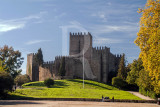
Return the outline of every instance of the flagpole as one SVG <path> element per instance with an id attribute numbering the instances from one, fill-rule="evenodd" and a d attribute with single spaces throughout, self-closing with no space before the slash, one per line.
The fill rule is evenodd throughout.
<path id="1" fill-rule="evenodd" d="M 83 89 L 84 87 L 84 49 L 83 51 Z"/>

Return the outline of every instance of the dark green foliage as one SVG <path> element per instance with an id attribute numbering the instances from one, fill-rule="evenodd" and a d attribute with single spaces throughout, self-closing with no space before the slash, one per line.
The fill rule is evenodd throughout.
<path id="1" fill-rule="evenodd" d="M 63 75 L 64 77 L 66 72 L 65 67 L 65 57 L 63 57 L 61 63 L 59 71 L 59 75 L 63 77 Z"/>
<path id="2" fill-rule="evenodd" d="M 2 71 L 0 71 L 0 94 L 2 98 L 2 95 L 8 91 L 12 91 L 12 88 L 14 84 L 14 82 L 12 78 L 9 73 Z"/>
<path id="3" fill-rule="evenodd" d="M 126 85 L 125 90 L 135 91 L 139 91 L 139 87 L 137 85 L 129 84 L 127 82 L 127 87 Z"/>
<path id="4" fill-rule="evenodd" d="M 120 89 L 123 89 L 127 87 L 127 85 L 126 81 L 125 81 L 121 78 L 117 77 L 113 77 L 115 78 L 112 78 L 112 85 Z"/>
<path id="5" fill-rule="evenodd" d="M 139 92 L 144 95 L 147 96 L 154 98 L 158 97 L 159 95 L 160 94 L 156 94 L 154 91 L 154 88 L 151 82 L 151 77 L 149 76 L 149 72 L 144 70 L 143 63 L 141 59 L 139 58 L 138 60 L 134 60 L 132 64 L 131 65 L 131 70 L 132 71 L 128 72 L 128 76 L 127 76 L 126 80 L 129 85 L 128 84 L 127 88 L 130 89 L 132 84 L 135 89 L 137 88 L 135 87 L 139 87 Z"/>
<path id="6" fill-rule="evenodd" d="M 110 73 L 109 71 L 108 78 L 108 83 L 112 84 L 110 83 L 112 83 L 112 78 L 117 76 L 117 72 L 115 71 L 111 71 Z"/>
<path id="7" fill-rule="evenodd" d="M 144 69 L 142 60 L 139 58 L 138 60 L 134 60 L 132 64 L 131 65 L 131 70 L 132 71 L 128 72 L 128 77 L 127 75 L 126 81 L 130 84 L 137 85 L 137 79 L 139 78 L 139 74 L 142 69 Z"/>
<path id="8" fill-rule="evenodd" d="M 41 48 L 39 49 L 38 50 L 38 51 L 35 56 L 35 60 L 38 64 L 38 65 L 42 66 L 43 64 L 43 56 Z"/>
<path id="9" fill-rule="evenodd" d="M 50 78 L 49 78 L 44 81 L 45 87 L 46 85 L 49 89 L 53 84 L 54 86 L 54 80 Z"/>
<path id="10" fill-rule="evenodd" d="M 19 86 L 22 86 L 22 84 L 30 82 L 30 79 L 28 75 L 18 75 L 14 80 L 15 84 Z"/>
<path id="11" fill-rule="evenodd" d="M 149 72 L 144 70 L 145 69 L 142 69 L 139 74 L 139 78 L 137 80 L 137 84 L 139 87 L 139 92 L 144 95 L 147 96 L 151 97 L 152 98 L 156 98 L 160 97 L 160 94 L 156 94 L 154 90 L 154 87 L 151 82 L 152 82 L 151 79 L 150 75 L 149 77 Z"/>
<path id="12" fill-rule="evenodd" d="M 153 89 L 153 85 L 151 83 L 151 77 L 149 76 L 149 72 L 144 70 L 141 70 L 139 74 L 139 78 L 137 80 L 137 84 L 139 87 L 149 91 L 152 91 Z"/>
<path id="13" fill-rule="evenodd" d="M 123 54 L 120 61 L 119 66 L 117 77 L 121 78 L 121 79 L 125 80 L 127 76 L 126 67 L 125 54 Z"/>
<path id="14" fill-rule="evenodd" d="M 8 47 L 6 44 L 3 48 L 0 48 L 0 58 L 3 62 L 4 60 L 3 65 L 6 65 L 7 72 L 10 73 L 13 78 L 15 78 L 18 74 L 22 73 L 21 72 L 20 68 L 23 62 L 24 58 L 22 57 L 21 56 L 21 52 L 17 51 L 19 50 L 15 51 L 14 50 L 12 47 Z"/>
<path id="15" fill-rule="evenodd" d="M 157 94 L 153 91 L 151 91 L 147 90 L 142 87 L 143 88 L 139 88 L 139 92 L 144 95 L 147 96 L 151 97 L 151 98 L 155 99 L 159 97 L 160 97 L 160 94 Z"/>

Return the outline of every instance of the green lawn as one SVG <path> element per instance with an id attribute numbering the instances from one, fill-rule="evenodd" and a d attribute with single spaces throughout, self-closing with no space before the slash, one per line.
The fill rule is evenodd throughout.
<path id="1" fill-rule="evenodd" d="M 128 99 L 137 100 L 141 100 L 140 98 L 133 95 L 128 92 L 121 90 L 118 89 L 112 86 L 107 85 L 102 83 L 94 82 L 96 81 L 85 80 L 85 85 L 83 90 L 83 86 L 82 81 L 81 79 L 69 79 L 67 80 L 55 80 L 55 82 L 54 86 L 51 87 L 53 88 L 46 88 L 43 83 L 43 81 L 33 82 L 28 83 L 23 85 L 24 88 L 22 89 L 18 89 L 13 93 L 11 93 L 11 95 L 27 97 L 40 98 L 96 98 L 101 99 L 102 95 L 105 96 L 107 96 L 111 98 L 114 96 L 115 99 Z"/>

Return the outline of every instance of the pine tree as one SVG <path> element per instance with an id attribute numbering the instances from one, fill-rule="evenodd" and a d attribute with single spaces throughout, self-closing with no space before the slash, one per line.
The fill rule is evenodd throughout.
<path id="1" fill-rule="evenodd" d="M 35 59 L 38 64 L 38 65 L 42 66 L 43 64 L 43 56 L 41 48 L 39 48 L 38 51 L 35 56 Z"/>
<path id="2" fill-rule="evenodd" d="M 139 57 L 142 59 L 144 68 L 147 73 L 149 70 L 149 77 L 150 75 L 152 82 L 153 87 L 154 85 L 154 90 L 156 93 L 160 93 L 160 0 L 148 0 L 144 8 L 145 9 L 139 9 L 139 13 L 142 13 L 142 15 L 140 19 L 140 29 L 137 35 L 137 37 L 135 41 L 136 45 L 138 45 L 141 51 Z"/>
<path id="3" fill-rule="evenodd" d="M 59 75 L 63 77 L 63 75 L 64 77 L 66 72 L 65 67 L 65 57 L 63 57 L 61 63 L 59 71 Z"/>
<path id="4" fill-rule="evenodd" d="M 120 61 L 119 66 L 117 77 L 121 78 L 121 79 L 125 80 L 127 75 L 126 69 L 125 65 L 126 67 L 125 62 L 126 64 L 125 58 L 125 54 L 123 54 Z"/>

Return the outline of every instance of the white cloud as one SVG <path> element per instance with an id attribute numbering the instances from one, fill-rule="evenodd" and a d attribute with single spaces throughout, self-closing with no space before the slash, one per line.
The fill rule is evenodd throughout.
<path id="1" fill-rule="evenodd" d="M 107 38 L 97 37 L 99 38 L 95 38 L 94 42 L 93 40 L 94 44 L 100 45 L 105 44 L 112 44 L 115 43 L 113 44 L 118 43 L 122 43 L 124 41 L 116 39 Z"/>
<path id="2" fill-rule="evenodd" d="M 98 35 L 101 34 L 105 33 L 116 32 L 116 31 L 119 32 L 131 32 L 129 33 L 137 32 L 139 28 L 135 25 L 96 25 L 89 28 L 92 32 L 93 32 Z"/>
<path id="3" fill-rule="evenodd" d="M 70 21 L 69 23 L 73 25 L 80 26 L 82 26 L 82 24 L 77 21 L 73 20 L 75 21 Z"/>
<path id="4" fill-rule="evenodd" d="M 66 13 L 62 13 L 60 14 L 55 16 L 54 18 L 57 19 L 62 17 L 66 15 Z"/>
<path id="5" fill-rule="evenodd" d="M 105 12 L 99 12 L 91 14 L 91 16 L 94 16 L 99 18 L 102 19 L 103 22 L 107 22 L 107 17 Z"/>
<path id="6" fill-rule="evenodd" d="M 29 41 L 24 44 L 29 45 L 31 45 L 40 43 L 44 42 L 48 42 L 52 40 L 31 40 L 33 41 Z"/>
<path id="7" fill-rule="evenodd" d="M 38 14 L 32 15 L 22 18 L 13 19 L 9 20 L 4 20 L 0 19 L 0 33 L 7 32 L 12 30 L 21 29 L 25 27 L 27 23 L 30 23 L 28 22 L 34 19 L 41 19 L 42 16 L 48 12 L 41 12 Z"/>
<path id="8" fill-rule="evenodd" d="M 0 24 L 0 32 L 5 32 L 10 31 L 15 29 L 19 29 L 24 27 L 24 26 L 23 22 L 22 24 L 15 24 L 17 25 L 11 24 Z"/>

